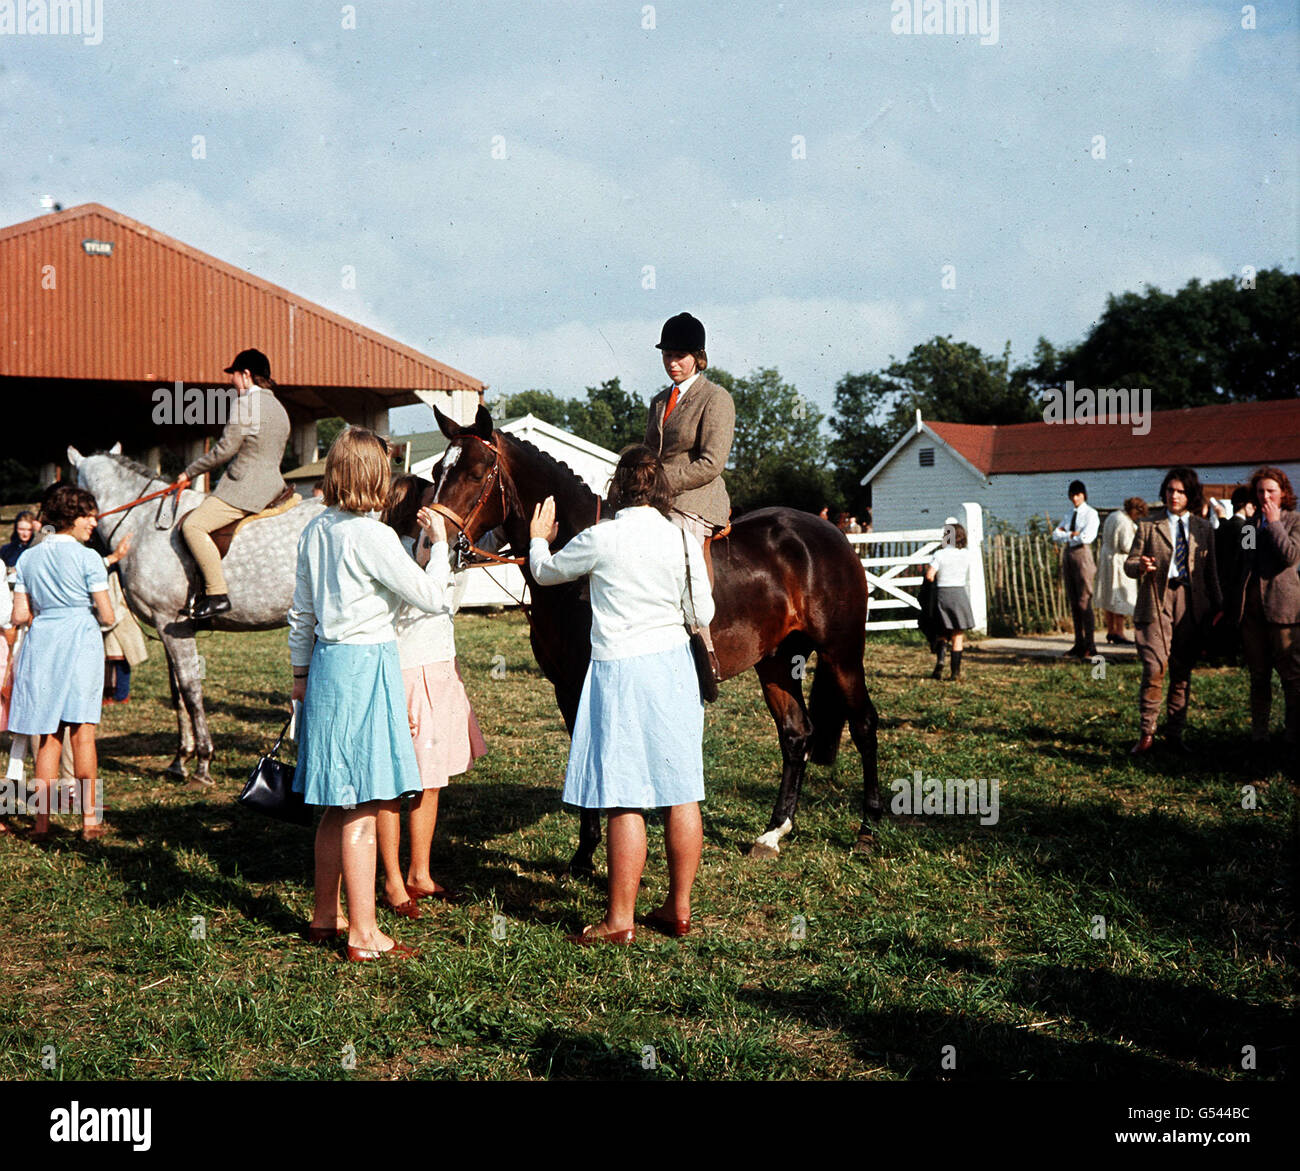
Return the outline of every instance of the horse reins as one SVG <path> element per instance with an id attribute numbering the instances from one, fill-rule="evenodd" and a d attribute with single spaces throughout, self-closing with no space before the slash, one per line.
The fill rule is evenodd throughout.
<path id="1" fill-rule="evenodd" d="M 447 518 L 460 532 L 456 544 L 457 552 L 463 563 L 464 555 L 467 552 L 492 563 L 522 566 L 527 561 L 525 557 L 506 558 L 479 548 L 469 537 L 468 529 L 489 498 L 495 484 L 500 496 L 503 522 L 509 510 L 506 501 L 504 481 L 500 468 L 500 452 L 496 445 L 472 433 L 469 437 L 483 444 L 492 454 L 493 460 L 477 498 L 468 515 L 462 518 L 453 510 L 435 501 L 427 507 Z"/>
<path id="2" fill-rule="evenodd" d="M 141 504 L 174 492 L 176 497 L 174 504 L 172 522 L 174 524 L 176 513 L 179 507 L 180 494 L 183 489 L 181 484 L 179 482 L 170 484 L 162 490 L 144 495 L 123 505 L 101 511 L 97 515 L 97 520 L 101 520 L 106 516 L 119 512 L 126 512 Z M 154 520 L 155 526 L 161 529 L 172 527 L 158 525 L 165 502 L 163 498 L 159 503 Z M 106 540 L 110 543 L 125 516 L 115 524 Z"/>

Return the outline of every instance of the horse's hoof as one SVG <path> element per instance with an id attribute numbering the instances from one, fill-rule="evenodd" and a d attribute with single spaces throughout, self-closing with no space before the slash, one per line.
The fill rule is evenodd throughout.
<path id="1" fill-rule="evenodd" d="M 187 774 L 184 764 L 178 757 L 164 770 L 164 775 L 171 777 L 178 780 L 186 780 Z"/>
<path id="2" fill-rule="evenodd" d="M 851 848 L 851 854 L 860 857 L 870 856 L 874 852 L 875 844 L 874 836 L 868 834 L 858 836 Z"/>
<path id="3" fill-rule="evenodd" d="M 593 881 L 596 877 L 596 871 L 593 862 L 589 859 L 582 859 L 575 856 L 570 862 L 564 875 L 570 879 Z"/>
<path id="4" fill-rule="evenodd" d="M 216 788 L 216 783 L 210 778 L 195 777 L 187 782 L 184 787 L 186 791 L 195 792 L 210 792 Z"/>
<path id="5" fill-rule="evenodd" d="M 755 842 L 750 848 L 747 855 L 750 859 L 757 860 L 772 860 L 779 858 L 779 848 L 773 847 L 765 843 Z"/>

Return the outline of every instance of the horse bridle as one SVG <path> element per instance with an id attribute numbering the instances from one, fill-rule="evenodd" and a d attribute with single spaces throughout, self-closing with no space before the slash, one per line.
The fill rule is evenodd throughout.
<path id="1" fill-rule="evenodd" d="M 164 531 L 174 526 L 182 488 L 179 483 L 172 483 L 160 491 L 144 495 L 123 505 L 102 511 L 97 514 L 97 522 L 107 516 L 119 512 L 124 514 L 114 525 L 105 540 L 111 546 L 112 540 L 121 524 L 126 518 L 125 514 L 135 507 L 150 500 L 160 497 L 154 520 L 155 530 Z M 159 524 L 166 501 L 166 496 L 174 491 L 175 497 L 171 521 L 166 525 Z M 164 478 L 160 476 L 150 477 L 150 483 Z"/>
<path id="2" fill-rule="evenodd" d="M 468 564 L 466 555 L 470 554 L 496 564 L 524 565 L 526 559 L 522 557 L 506 558 L 479 548 L 468 536 L 468 529 L 489 499 L 495 485 L 500 497 L 503 523 L 509 511 L 506 497 L 504 479 L 500 465 L 500 449 L 492 442 L 472 433 L 457 438 L 471 438 L 484 445 L 492 454 L 492 462 L 476 499 L 467 516 L 463 518 L 450 508 L 437 502 L 431 503 L 428 507 L 446 518 L 459 530 L 454 546 L 457 570 L 462 569 Z"/>

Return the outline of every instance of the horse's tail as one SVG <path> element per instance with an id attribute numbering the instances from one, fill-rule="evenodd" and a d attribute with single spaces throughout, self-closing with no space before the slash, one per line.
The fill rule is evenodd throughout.
<path id="1" fill-rule="evenodd" d="M 835 762 L 848 712 L 845 699 L 832 671 L 819 652 L 817 666 L 814 671 L 809 704 L 809 716 L 813 727 L 809 752 L 813 763 L 829 767 Z"/>

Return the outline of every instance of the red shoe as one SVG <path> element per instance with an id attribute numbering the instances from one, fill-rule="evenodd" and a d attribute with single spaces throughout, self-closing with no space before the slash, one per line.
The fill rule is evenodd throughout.
<path id="1" fill-rule="evenodd" d="M 685 936 L 689 933 L 691 920 L 668 917 L 661 915 L 657 909 L 645 915 L 642 920 L 646 926 L 663 935 L 673 938 L 680 938 Z"/>
<path id="2" fill-rule="evenodd" d="M 331 927 L 308 925 L 304 931 L 302 936 L 307 942 L 315 944 L 329 943 L 347 935 L 348 927 Z"/>
<path id="3" fill-rule="evenodd" d="M 412 898 L 401 904 L 393 904 L 385 900 L 385 904 L 392 911 L 400 916 L 413 920 L 417 920 L 421 918 L 421 913 L 415 899 Z"/>
<path id="4" fill-rule="evenodd" d="M 406 884 L 406 892 L 412 901 L 418 901 L 424 899 L 430 899 L 450 903 L 458 903 L 461 898 L 460 892 L 450 888 L 442 887 L 434 891 L 420 891 Z"/>
<path id="5" fill-rule="evenodd" d="M 349 944 L 347 948 L 347 961 L 353 963 L 374 961 L 384 957 L 395 959 L 419 957 L 421 951 L 417 948 L 395 941 L 392 948 L 380 951 L 355 947 Z"/>
<path id="6" fill-rule="evenodd" d="M 601 943 L 620 945 L 629 945 L 634 942 L 636 933 L 634 928 L 613 932 L 605 932 L 596 930 L 599 925 L 588 926 L 580 935 L 566 935 L 566 941 L 581 946 L 590 946 Z"/>
<path id="7" fill-rule="evenodd" d="M 1130 752 L 1130 755 L 1135 756 L 1142 755 L 1148 753 L 1153 749 L 1154 737 L 1150 734 L 1142 733 Z"/>

